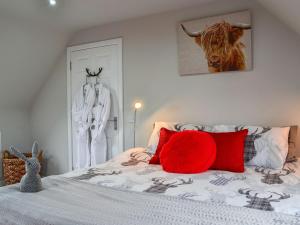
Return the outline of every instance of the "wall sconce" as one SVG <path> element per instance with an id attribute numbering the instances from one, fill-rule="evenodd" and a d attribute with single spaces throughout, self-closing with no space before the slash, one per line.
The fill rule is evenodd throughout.
<path id="1" fill-rule="evenodd" d="M 137 110 L 138 110 L 142 107 L 142 103 L 140 102 L 136 102 L 134 105 L 135 110 L 134 111 L 134 141 L 133 139 L 134 143 L 134 149 L 136 146 L 136 122 Z"/>

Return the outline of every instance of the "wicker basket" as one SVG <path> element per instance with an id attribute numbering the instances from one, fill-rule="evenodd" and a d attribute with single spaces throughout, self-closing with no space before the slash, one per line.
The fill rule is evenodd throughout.
<path id="1" fill-rule="evenodd" d="M 25 162 L 22 160 L 10 154 L 9 151 L 5 150 L 2 154 L 2 161 L 4 180 L 6 185 L 15 184 L 15 183 L 19 183 L 21 179 L 25 173 Z M 41 150 L 38 155 L 38 159 L 42 166 L 43 157 L 43 153 Z M 24 154 L 27 158 L 31 158 L 33 154 L 29 153 L 24 153 Z"/>

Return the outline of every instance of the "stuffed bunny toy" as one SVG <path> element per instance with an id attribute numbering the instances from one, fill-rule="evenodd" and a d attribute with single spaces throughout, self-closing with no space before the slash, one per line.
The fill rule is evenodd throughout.
<path id="1" fill-rule="evenodd" d="M 41 167 L 41 166 L 37 158 L 38 152 L 38 145 L 35 141 L 32 147 L 32 158 L 26 158 L 25 155 L 18 150 L 12 146 L 10 148 L 10 153 L 21 159 L 25 161 L 26 174 L 23 176 L 20 182 L 20 191 L 23 192 L 38 192 L 42 190 L 42 185 L 41 178 L 39 174 Z"/>

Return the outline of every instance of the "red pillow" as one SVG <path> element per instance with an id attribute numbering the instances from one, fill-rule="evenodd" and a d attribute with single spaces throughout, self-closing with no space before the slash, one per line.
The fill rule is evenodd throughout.
<path id="1" fill-rule="evenodd" d="M 214 163 L 210 169 L 219 170 L 224 170 L 234 172 L 244 172 L 244 145 L 245 139 L 248 133 L 248 129 L 236 132 L 216 133 L 209 133 L 213 138 L 216 144 L 217 151 L 216 158 Z"/>
<path id="2" fill-rule="evenodd" d="M 165 128 L 161 128 L 160 131 L 160 136 L 156 151 L 152 158 L 150 159 L 149 164 L 160 164 L 160 153 L 163 147 L 176 132 L 177 134 L 177 131 L 172 131 Z"/>
<path id="3" fill-rule="evenodd" d="M 198 173 L 203 172 L 210 168 L 214 161 L 216 156 L 216 145 L 211 135 L 205 132 L 195 131 L 181 131 L 183 132 L 178 132 L 171 137 L 170 139 L 163 147 L 160 154 L 160 161 L 162 166 L 164 170 L 168 172 L 179 173 Z"/>

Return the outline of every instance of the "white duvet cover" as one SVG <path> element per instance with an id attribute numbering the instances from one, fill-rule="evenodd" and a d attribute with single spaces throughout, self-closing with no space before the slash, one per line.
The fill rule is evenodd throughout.
<path id="1" fill-rule="evenodd" d="M 115 158 L 105 163 L 89 169 L 79 170 L 63 175 L 63 176 L 94 184 L 110 187 L 140 192 L 156 193 L 162 195 L 178 196 L 180 198 L 186 198 L 195 200 L 235 206 L 245 207 L 259 210 L 279 212 L 294 215 L 300 217 L 300 162 L 289 163 L 285 165 L 284 170 L 271 170 L 260 167 L 247 167 L 245 173 L 240 174 L 223 171 L 213 171 L 213 170 L 198 174 L 174 174 L 163 171 L 160 165 L 149 165 L 148 162 L 151 157 L 151 153 L 146 152 L 144 148 L 135 148 L 127 151 Z"/>

